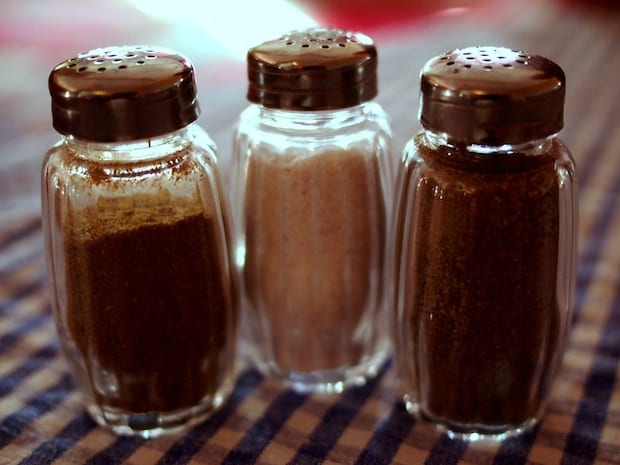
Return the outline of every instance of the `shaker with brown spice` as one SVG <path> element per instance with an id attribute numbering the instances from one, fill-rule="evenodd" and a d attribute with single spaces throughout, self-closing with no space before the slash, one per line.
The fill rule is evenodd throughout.
<path id="1" fill-rule="evenodd" d="M 408 143 L 399 174 L 396 208 L 396 359 L 408 409 L 448 430 L 450 434 L 469 438 L 504 437 L 530 427 L 540 418 L 561 359 L 569 326 L 575 275 L 576 225 L 575 168 L 570 153 L 556 135 L 562 127 L 566 76 L 558 65 L 543 57 L 503 48 L 473 47 L 453 51 L 429 60 L 421 74 L 421 122 L 424 129 Z"/>
<path id="2" fill-rule="evenodd" d="M 229 214 L 220 183 L 215 145 L 195 123 L 198 116 L 193 68 L 187 59 L 173 51 L 138 46 L 96 49 L 63 62 L 52 71 L 49 81 L 54 126 L 64 137 L 48 152 L 43 169 L 42 195 L 46 250 L 52 285 L 52 301 L 60 341 L 90 413 L 99 422 L 119 433 L 151 436 L 184 429 L 207 416 L 225 400 L 232 386 L 236 338 L 236 301 L 233 269 L 230 261 Z"/>
<path id="3" fill-rule="evenodd" d="M 390 128 L 383 110 L 372 99 L 377 95 L 376 50 L 369 37 L 340 30 L 314 28 L 291 33 L 253 48 L 248 53 L 249 100 L 253 103 L 241 114 L 236 135 L 234 204 L 236 208 L 237 256 L 243 282 L 246 325 L 245 339 L 259 366 L 299 390 L 338 391 L 350 383 L 362 382 L 376 371 L 386 354 L 384 267 L 386 251 L 387 207 L 391 202 Z"/>

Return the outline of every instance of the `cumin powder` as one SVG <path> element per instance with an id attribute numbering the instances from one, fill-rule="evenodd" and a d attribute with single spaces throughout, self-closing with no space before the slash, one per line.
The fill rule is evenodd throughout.
<path id="1" fill-rule="evenodd" d="M 226 276 L 212 218 L 181 204 L 147 201 L 147 207 L 123 209 L 122 202 L 108 199 L 74 214 L 74 227 L 66 234 L 67 291 L 67 313 L 68 327 L 78 348 L 86 359 L 98 403 L 132 412 L 169 411 L 191 406 L 215 392 L 228 370 L 226 358 L 231 311 L 231 299 L 226 287 Z"/>
<path id="2" fill-rule="evenodd" d="M 565 323 L 558 300 L 557 279 L 559 248 L 559 224 L 558 177 L 555 172 L 555 161 L 559 147 L 555 145 L 551 154 L 537 156 L 517 155 L 474 158 L 420 148 L 428 167 L 416 188 L 416 221 L 410 233 L 411 254 L 407 266 L 409 279 L 405 299 L 405 308 L 409 315 L 405 323 L 412 339 L 415 378 L 424 399 L 422 410 L 435 418 L 444 418 L 456 423 L 488 425 L 517 425 L 531 418 L 537 417 L 550 388 L 550 374 L 554 372 L 558 349 L 562 344 Z"/>

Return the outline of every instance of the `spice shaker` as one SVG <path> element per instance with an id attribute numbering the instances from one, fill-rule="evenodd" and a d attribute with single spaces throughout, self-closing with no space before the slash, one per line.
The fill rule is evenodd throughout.
<path id="1" fill-rule="evenodd" d="M 258 367 L 300 391 L 338 392 L 351 383 L 362 383 L 376 372 L 387 354 L 387 329 L 384 319 L 385 306 L 384 265 L 386 254 L 386 209 L 391 200 L 390 126 L 384 111 L 373 99 L 377 94 L 377 54 L 372 39 L 362 34 L 328 28 L 312 28 L 293 32 L 250 49 L 247 58 L 249 84 L 247 98 L 251 103 L 240 116 L 235 141 L 233 202 L 237 230 L 235 247 L 243 285 L 244 340 Z"/>
<path id="2" fill-rule="evenodd" d="M 556 136 L 562 127 L 566 77 L 558 65 L 543 57 L 504 48 L 476 47 L 460 49 L 431 59 L 421 72 L 420 120 L 423 128 L 406 146 L 397 182 L 395 253 L 396 312 L 395 357 L 408 410 L 446 430 L 449 434 L 468 439 L 501 438 L 517 433 L 535 424 L 542 414 L 562 356 L 568 332 L 574 291 L 577 207 L 574 163 L 566 146 Z"/>
<path id="3" fill-rule="evenodd" d="M 216 147 L 207 134 L 195 124 L 199 112 L 193 67 L 186 58 L 168 49 L 128 46 L 95 49 L 60 63 L 48 77 L 54 127 L 63 137 L 45 156 L 42 178 L 43 219 L 47 259 L 51 279 L 53 309 L 60 341 L 87 408 L 98 423 L 109 426 L 115 433 L 151 436 L 182 430 L 202 419 L 223 403 L 231 389 L 235 354 L 237 317 L 235 276 L 230 257 L 230 219 L 218 169 Z"/>

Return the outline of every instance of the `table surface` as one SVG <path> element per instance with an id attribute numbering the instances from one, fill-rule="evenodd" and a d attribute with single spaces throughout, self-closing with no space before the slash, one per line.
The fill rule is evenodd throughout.
<path id="1" fill-rule="evenodd" d="M 492 3 L 471 9 L 453 9 L 391 29 L 376 30 L 380 59 L 380 101 L 392 118 L 397 153 L 417 129 L 418 70 L 429 57 L 459 46 L 493 44 L 534 51 L 557 61 L 566 71 L 568 82 L 565 128 L 560 135 L 573 152 L 579 169 L 580 239 L 574 325 L 558 379 L 554 385 L 548 410 L 539 426 L 527 434 L 495 444 L 471 444 L 453 440 L 407 415 L 399 398 L 392 369 L 388 365 L 373 382 L 335 396 L 303 395 L 289 391 L 251 369 L 240 370 L 235 390 L 222 409 L 209 420 L 184 435 L 151 440 L 118 437 L 95 425 L 83 410 L 59 350 L 49 306 L 42 246 L 39 204 L 39 170 L 44 151 L 58 138 L 51 128 L 46 83 L 47 73 L 55 64 L 78 50 L 111 43 L 111 39 L 149 41 L 166 37 L 150 35 L 158 25 L 153 19 L 123 35 L 134 16 L 129 15 L 119 24 L 103 27 L 100 19 L 85 21 L 87 9 L 53 11 L 34 1 L 9 1 L 0 20 L 0 54 L 4 67 L 0 80 L 0 464 L 214 464 L 218 463 L 433 464 L 561 464 L 620 463 L 620 295 L 620 10 L 613 7 L 589 7 L 535 0 L 499 6 Z M 246 103 L 243 61 L 231 59 L 209 59 L 206 53 L 195 60 L 203 112 L 200 121 L 220 146 L 224 174 L 229 166 L 233 122 Z M 38 40 L 27 30 L 34 27 L 42 31 Z M 184 45 L 168 34 L 173 48 Z M 58 34 L 59 28 L 67 28 L 76 34 Z"/>

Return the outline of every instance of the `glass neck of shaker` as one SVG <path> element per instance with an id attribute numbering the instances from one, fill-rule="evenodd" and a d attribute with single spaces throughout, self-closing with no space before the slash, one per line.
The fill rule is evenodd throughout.
<path id="1" fill-rule="evenodd" d="M 265 124 L 280 128 L 285 128 L 300 131 L 312 131 L 318 127 L 325 129 L 341 129 L 347 126 L 351 126 L 359 123 L 366 118 L 367 111 L 372 102 L 365 102 L 359 105 L 339 109 L 298 111 L 268 108 L 258 104 L 261 121 Z"/>
<path id="2" fill-rule="evenodd" d="M 63 136 L 63 142 L 67 148 L 73 152 L 75 156 L 91 161 L 108 162 L 138 162 L 158 159 L 183 150 L 190 144 L 194 123 L 188 126 L 173 132 L 158 136 L 145 139 L 115 142 L 101 142 L 79 139 L 72 136 Z"/>
<path id="3" fill-rule="evenodd" d="M 529 155 L 534 156 L 548 153 L 551 145 L 558 134 L 553 134 L 545 138 L 532 140 L 517 144 L 487 145 L 460 143 L 455 142 L 450 138 L 448 134 L 436 132 L 425 128 L 422 131 L 422 136 L 426 145 L 432 149 L 446 148 L 450 151 L 465 153 L 470 153 L 477 156 L 492 155 L 509 155 L 518 153 L 522 155 Z"/>

